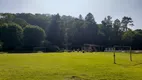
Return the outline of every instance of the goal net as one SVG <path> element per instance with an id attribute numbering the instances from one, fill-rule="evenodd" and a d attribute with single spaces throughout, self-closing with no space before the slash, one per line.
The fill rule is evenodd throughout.
<path id="1" fill-rule="evenodd" d="M 115 52 L 121 52 L 130 53 L 131 49 L 131 46 L 114 46 Z"/>

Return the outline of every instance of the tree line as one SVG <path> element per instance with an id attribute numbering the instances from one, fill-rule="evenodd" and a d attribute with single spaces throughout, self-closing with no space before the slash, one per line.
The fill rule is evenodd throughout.
<path id="1" fill-rule="evenodd" d="M 46 51 L 57 51 L 65 49 L 76 49 L 80 48 L 85 44 L 93 44 L 102 46 L 106 47 L 115 46 L 113 45 L 124 46 L 132 46 L 133 49 L 142 49 L 142 31 L 141 29 L 131 30 L 133 29 L 129 28 L 134 26 L 133 21 L 131 17 L 124 16 L 121 20 L 117 19 L 113 21 L 111 16 L 108 16 L 103 19 L 100 24 L 96 22 L 94 17 L 92 13 L 88 13 L 83 19 L 82 15 L 79 15 L 79 17 L 75 17 L 63 15 L 61 16 L 58 14 L 50 15 L 52 14 L 41 14 L 21 13 L 14 13 L 16 14 L 10 13 L 0 13 L 0 49 L 3 51 L 33 51 L 33 48 L 38 47 L 42 47 L 46 48 Z"/>

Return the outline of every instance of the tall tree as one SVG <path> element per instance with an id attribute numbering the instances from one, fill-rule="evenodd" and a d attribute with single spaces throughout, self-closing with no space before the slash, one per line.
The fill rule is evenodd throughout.
<path id="1" fill-rule="evenodd" d="M 57 15 L 53 15 L 52 20 L 49 27 L 47 31 L 47 40 L 49 41 L 54 45 L 61 47 L 63 45 L 62 36 L 63 36 L 61 30 L 61 26 L 60 22 L 61 24 L 60 20 L 60 16 L 58 13 Z"/>
<path id="2" fill-rule="evenodd" d="M 81 14 L 79 16 L 80 21 L 81 20 L 83 20 L 83 18 Z"/>
<path id="3" fill-rule="evenodd" d="M 97 44 L 97 39 L 98 27 L 95 21 L 93 14 L 89 13 L 88 13 L 85 18 L 86 23 L 85 21 L 86 26 L 85 29 L 85 33 L 86 43 L 93 44 Z"/>
<path id="4" fill-rule="evenodd" d="M 69 38 L 71 39 L 72 37 L 72 44 L 74 44 L 74 45 L 79 47 L 80 46 L 84 44 L 84 39 L 85 41 L 84 34 L 85 34 L 84 32 L 84 28 L 83 24 L 84 26 L 84 21 L 83 21 L 79 19 L 75 19 L 74 23 L 73 24 L 74 27 L 71 34 L 68 34 L 73 36 Z"/>
<path id="5" fill-rule="evenodd" d="M 116 19 L 113 24 L 113 28 L 112 32 L 113 34 L 112 35 L 112 39 L 113 45 L 117 45 L 121 44 L 121 39 L 123 32 L 121 30 L 121 23 L 119 19 Z"/>
<path id="6" fill-rule="evenodd" d="M 95 21 L 94 17 L 92 13 L 88 13 L 85 18 L 85 20 L 91 23 L 95 23 Z"/>
<path id="7" fill-rule="evenodd" d="M 122 29 L 122 31 L 128 31 L 128 28 L 129 24 L 131 26 L 135 25 L 133 23 L 133 21 L 131 17 L 126 17 L 125 15 L 122 19 L 121 23 Z"/>
<path id="8" fill-rule="evenodd" d="M 112 17 L 110 16 L 108 16 L 105 18 L 104 19 L 102 22 L 102 28 L 101 29 L 102 33 L 106 34 L 105 35 L 105 40 L 104 44 L 107 46 L 108 45 L 112 45 L 112 41 L 111 43 L 112 39 L 112 33 L 113 35 L 112 30 Z"/>

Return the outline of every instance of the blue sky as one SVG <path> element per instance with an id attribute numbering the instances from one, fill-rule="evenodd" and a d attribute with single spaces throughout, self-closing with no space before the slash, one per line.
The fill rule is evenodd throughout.
<path id="1" fill-rule="evenodd" d="M 127 16 L 132 17 L 135 25 L 133 28 L 133 29 L 140 28 L 142 29 L 142 4 L 142 0 L 0 0 L 0 12 L 5 12 L 20 13 L 24 12 L 29 13 L 45 13 L 54 14 L 58 13 L 62 15 L 64 14 L 66 15 L 70 15 L 78 18 L 79 14 L 82 14 L 84 18 L 86 14 L 90 12 L 93 14 L 97 23 L 100 23 L 104 18 L 105 17 L 109 15 L 113 17 L 113 20 L 117 18 L 120 19 L 124 16 Z"/>

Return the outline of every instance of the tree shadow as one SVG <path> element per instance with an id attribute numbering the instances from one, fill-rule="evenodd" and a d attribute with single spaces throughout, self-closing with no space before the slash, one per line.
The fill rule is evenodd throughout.
<path id="1" fill-rule="evenodd" d="M 123 67 L 127 67 L 134 66 L 142 65 L 142 63 L 129 64 L 117 64 L 119 63 L 115 64 Z"/>
<path id="2" fill-rule="evenodd" d="M 142 65 L 142 63 L 136 63 L 138 64 L 134 64 L 133 66 Z"/>

